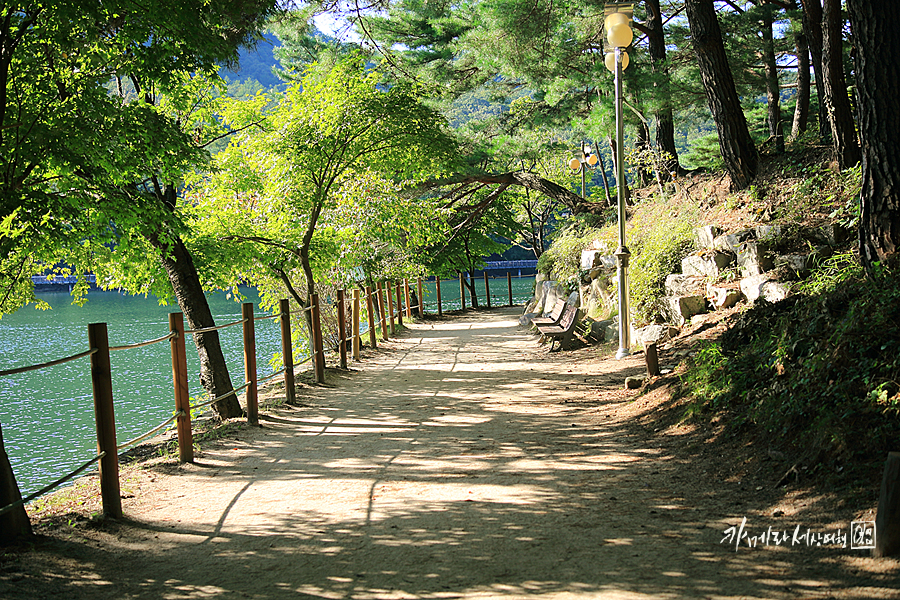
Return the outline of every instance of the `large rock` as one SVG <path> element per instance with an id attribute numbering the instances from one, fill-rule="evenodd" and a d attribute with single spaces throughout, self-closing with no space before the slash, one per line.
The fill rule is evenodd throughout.
<path id="1" fill-rule="evenodd" d="M 782 236 L 783 228 L 778 225 L 759 225 L 754 228 L 756 239 L 763 242 L 775 243 Z"/>
<path id="2" fill-rule="evenodd" d="M 755 230 L 745 230 L 737 232 L 723 235 L 716 238 L 713 244 L 714 249 L 724 252 L 736 252 L 736 248 L 743 242 L 754 240 L 756 235 Z"/>
<path id="3" fill-rule="evenodd" d="M 667 296 L 679 296 L 694 295 L 699 291 L 703 289 L 705 278 L 697 275 L 671 274 L 666 277 L 664 288 Z"/>
<path id="4" fill-rule="evenodd" d="M 615 256 L 609 255 L 600 250 L 584 250 L 581 254 L 581 270 L 589 270 L 598 267 L 610 268 L 615 269 L 616 265 L 615 260 Z"/>
<path id="5" fill-rule="evenodd" d="M 742 293 L 738 290 L 707 285 L 707 298 L 717 311 L 730 308 L 738 303 L 742 297 Z"/>
<path id="6" fill-rule="evenodd" d="M 715 251 L 711 253 L 701 254 L 692 254 L 682 259 L 682 271 L 683 275 L 706 277 L 718 278 L 723 270 L 732 264 L 733 260 L 732 256 L 723 252 Z"/>
<path id="7" fill-rule="evenodd" d="M 762 274 L 774 267 L 774 263 L 769 254 L 769 247 L 767 244 L 751 241 L 740 243 L 736 251 L 738 265 L 743 276 L 753 276 Z"/>
<path id="8" fill-rule="evenodd" d="M 645 348 L 649 344 L 658 344 L 669 340 L 678 335 L 679 329 L 666 324 L 654 324 L 635 330 L 635 341 L 641 343 Z"/>
<path id="9" fill-rule="evenodd" d="M 740 282 L 741 291 L 750 303 L 755 303 L 759 298 L 763 298 L 769 302 L 777 302 L 786 298 L 790 292 L 790 285 L 773 280 L 767 274 L 761 274 L 742 279 Z"/>
<path id="10" fill-rule="evenodd" d="M 714 240 L 723 232 L 718 226 L 712 225 L 707 225 L 696 229 L 697 239 L 699 248 L 713 249 L 714 245 Z"/>
<path id="11" fill-rule="evenodd" d="M 663 309 L 668 321 L 678 327 L 682 327 L 692 316 L 706 312 L 706 298 L 702 295 L 695 295 L 693 296 L 668 296 L 662 298 Z"/>
<path id="12" fill-rule="evenodd" d="M 775 267 L 784 267 L 791 271 L 796 278 L 805 278 L 809 273 L 809 267 L 807 263 L 807 256 L 800 254 L 793 254 L 789 255 L 778 256 L 775 261 Z"/>

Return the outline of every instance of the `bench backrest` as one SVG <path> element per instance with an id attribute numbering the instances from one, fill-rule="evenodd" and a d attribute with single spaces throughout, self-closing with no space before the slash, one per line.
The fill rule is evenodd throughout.
<path id="1" fill-rule="evenodd" d="M 565 312 L 560 320 L 559 326 L 562 328 L 567 330 L 573 326 L 577 315 L 578 309 L 575 305 L 566 304 Z"/>
<path id="2" fill-rule="evenodd" d="M 558 320 L 563 312 L 567 304 L 565 300 L 561 299 L 557 299 L 556 303 L 547 318 L 550 318 L 554 320 Z"/>

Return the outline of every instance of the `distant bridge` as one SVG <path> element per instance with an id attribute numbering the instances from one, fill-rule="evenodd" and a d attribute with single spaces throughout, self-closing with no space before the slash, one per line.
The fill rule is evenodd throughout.
<path id="1" fill-rule="evenodd" d="M 69 287 L 75 285 L 77 281 L 77 276 L 59 276 L 33 275 L 32 280 L 34 285 L 40 287 L 49 287 L 47 286 L 60 287 L 65 286 Z M 89 285 L 96 286 L 96 275 L 92 274 L 85 274 L 85 278 Z"/>
<path id="2" fill-rule="evenodd" d="M 491 270 L 536 269 L 538 261 L 536 260 L 517 260 L 513 261 L 489 261 L 485 263 L 484 270 Z"/>

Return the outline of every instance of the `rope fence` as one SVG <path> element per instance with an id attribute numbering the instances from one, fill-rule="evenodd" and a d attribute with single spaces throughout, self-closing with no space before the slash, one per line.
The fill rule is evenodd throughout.
<path id="1" fill-rule="evenodd" d="M 295 368 L 312 361 L 315 382 L 325 382 L 325 358 L 322 329 L 322 314 L 318 294 L 313 294 L 307 306 L 291 310 L 289 300 L 280 300 L 278 313 L 254 317 L 252 303 L 242 304 L 242 319 L 225 324 L 185 330 L 182 313 L 169 313 L 169 333 L 158 338 L 127 345 L 109 346 L 105 322 L 88 325 L 89 350 L 43 363 L 0 371 L 0 377 L 43 369 L 90 357 L 95 416 L 97 421 L 97 456 L 73 471 L 25 498 L 0 508 L 0 516 L 18 509 L 65 483 L 99 462 L 100 483 L 104 514 L 114 518 L 122 516 L 118 469 L 118 451 L 131 448 L 176 423 L 180 461 L 193 462 L 191 413 L 244 392 L 248 423 L 258 424 L 258 385 L 284 375 L 286 399 L 289 404 L 295 402 Z M 175 408 L 171 417 L 148 431 L 121 444 L 116 443 L 110 352 L 136 349 L 167 341 L 171 344 Z M 419 277 L 411 288 L 409 280 L 379 282 L 374 286 L 352 289 L 350 295 L 339 289 L 337 302 L 328 305 L 337 311 L 337 333 L 328 332 L 331 340 L 336 339 L 342 368 L 347 368 L 348 348 L 356 361 L 361 360 L 362 335 L 368 333 L 370 348 L 377 349 L 376 329 L 380 329 L 382 340 L 387 341 L 403 326 L 403 318 L 424 317 L 426 304 L 423 282 Z M 185 345 L 186 335 L 216 332 L 242 324 L 246 383 L 237 388 L 198 404 L 190 405 Z M 256 361 L 255 322 L 265 320 L 280 321 L 282 368 L 263 377 L 257 376 Z M 291 332 L 291 315 L 310 314 L 310 319 L 301 321 L 311 345 L 311 352 L 295 363 Z M 436 278 L 437 314 L 442 315 L 441 279 Z M 464 281 L 460 274 L 460 305 L 465 309 Z M 491 306 L 488 277 L 485 273 L 487 307 Z M 509 305 L 513 304 L 512 287 L 509 283 Z M 469 285 L 474 286 L 474 277 Z"/>

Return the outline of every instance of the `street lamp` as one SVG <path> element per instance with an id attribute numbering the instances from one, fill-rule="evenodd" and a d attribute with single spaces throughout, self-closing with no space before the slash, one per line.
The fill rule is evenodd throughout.
<path id="1" fill-rule="evenodd" d="M 618 149 L 616 164 L 618 229 L 618 248 L 616 249 L 619 314 L 619 347 L 615 358 L 620 359 L 630 354 L 631 336 L 628 284 L 627 274 L 630 254 L 625 242 L 625 212 L 624 143 L 624 127 L 622 111 L 622 72 L 628 65 L 628 56 L 625 50 L 633 41 L 633 32 L 630 25 L 634 7 L 630 2 L 607 4 L 605 8 L 605 19 L 604 24 L 610 51 L 604 56 L 604 62 L 607 68 L 614 73 L 616 130 Z"/>
<path id="2" fill-rule="evenodd" d="M 598 161 L 598 156 L 592 152 L 591 146 L 587 143 L 583 141 L 581 147 L 581 151 L 580 156 L 573 157 L 569 162 L 569 167 L 574 171 L 580 169 L 582 182 L 581 181 L 582 199 L 586 201 L 586 177 L 585 175 L 587 167 L 594 167 Z"/>

